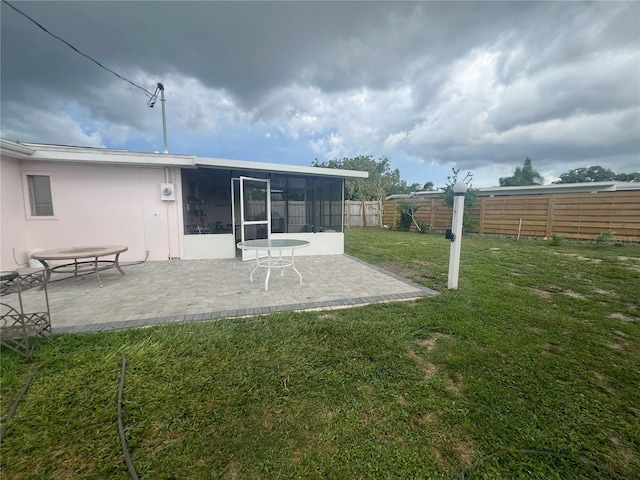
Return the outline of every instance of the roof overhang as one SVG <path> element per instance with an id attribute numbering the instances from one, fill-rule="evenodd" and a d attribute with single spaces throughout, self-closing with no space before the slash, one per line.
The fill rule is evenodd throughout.
<path id="1" fill-rule="evenodd" d="M 479 196 L 499 196 L 522 195 L 532 195 L 568 193 L 593 193 L 619 190 L 624 182 L 583 182 L 579 183 L 570 183 L 543 185 L 517 186 L 481 188 L 479 191 Z"/>
<path id="2" fill-rule="evenodd" d="M 303 166 L 228 159 L 197 157 L 193 155 L 133 152 L 126 150 L 26 143 L 18 143 L 0 138 L 2 155 L 14 158 L 34 161 L 64 163 L 102 164 L 142 166 L 193 168 L 202 167 L 248 171 L 273 172 L 291 174 L 347 178 L 368 178 L 368 172 L 307 166 Z"/>
<path id="3" fill-rule="evenodd" d="M 304 166 L 246 161 L 212 158 L 202 158 L 196 157 L 195 162 L 196 166 L 224 169 L 242 170 L 249 171 L 273 172 L 289 174 L 308 175 L 349 178 L 367 178 L 369 172 L 308 166 Z"/>
<path id="4" fill-rule="evenodd" d="M 571 193 L 592 193 L 618 191 L 640 190 L 640 183 L 634 182 L 620 182 L 613 181 L 609 182 L 588 182 L 544 185 L 500 187 L 486 187 L 477 189 L 479 197 L 532 195 L 568 194 Z M 433 191 L 424 191 L 414 192 L 410 194 L 397 194 L 388 196 L 386 200 L 409 198 L 437 198 L 442 196 L 443 190 L 435 190 Z"/>
<path id="5" fill-rule="evenodd" d="M 157 153 L 145 153 L 123 150 L 68 146 L 33 144 L 22 144 L 33 150 L 33 154 L 28 159 L 46 162 L 69 163 L 102 164 L 169 167 L 174 166 L 193 166 L 195 156 Z"/>
<path id="6" fill-rule="evenodd" d="M 27 158 L 35 153 L 35 150 L 17 142 L 15 142 L 0 138 L 0 151 L 2 155 L 7 157 L 19 159 L 23 158 Z"/>

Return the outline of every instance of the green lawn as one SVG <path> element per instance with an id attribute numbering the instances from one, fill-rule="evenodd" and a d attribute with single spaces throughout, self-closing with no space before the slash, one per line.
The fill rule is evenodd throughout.
<path id="1" fill-rule="evenodd" d="M 2 421 L 31 372 L 39 369 L 7 430 L 1 449 L 2 479 L 129 478 L 120 445 L 117 422 L 117 398 L 123 352 L 127 359 L 123 412 L 131 459 L 141 479 L 239 479 L 296 478 L 310 479 L 537 478 L 545 479 L 640 478 L 640 246 L 566 242 L 556 247 L 544 241 L 464 237 L 459 290 L 446 291 L 449 243 L 441 236 L 354 229 L 346 232 L 347 253 L 407 276 L 443 294 L 417 301 L 320 312 L 292 313 L 77 336 L 62 335 L 36 346 L 36 362 L 28 363 L 2 349 L 1 365 Z"/>

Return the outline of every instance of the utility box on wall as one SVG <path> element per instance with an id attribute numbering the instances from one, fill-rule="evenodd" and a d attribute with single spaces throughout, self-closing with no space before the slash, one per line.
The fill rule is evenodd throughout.
<path id="1" fill-rule="evenodd" d="M 172 183 L 163 183 L 160 185 L 161 195 L 161 200 L 168 201 L 175 201 L 175 185 Z"/>

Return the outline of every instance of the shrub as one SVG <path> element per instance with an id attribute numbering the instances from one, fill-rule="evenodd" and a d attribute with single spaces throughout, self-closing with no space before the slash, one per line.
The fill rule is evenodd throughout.
<path id="1" fill-rule="evenodd" d="M 428 233 L 430 229 L 430 225 L 428 225 L 421 221 L 418 221 L 417 224 L 417 228 L 420 233 Z"/>
<path id="2" fill-rule="evenodd" d="M 561 235 L 553 233 L 551 238 L 550 245 L 553 246 L 560 246 L 564 241 L 564 237 Z"/>
<path id="3" fill-rule="evenodd" d="M 412 223 L 412 214 L 411 206 L 408 202 L 404 201 L 400 201 L 397 206 L 400 213 L 400 216 L 397 221 L 397 229 L 401 231 L 409 231 Z"/>
<path id="4" fill-rule="evenodd" d="M 478 220 L 471 217 L 473 207 L 478 203 L 478 190 L 471 187 L 473 174 L 469 171 L 461 181 L 458 177 L 460 170 L 458 169 L 452 168 L 452 175 L 447 177 L 447 183 L 443 188 L 442 198 L 444 199 L 445 204 L 452 208 L 453 207 L 454 199 L 453 185 L 459 181 L 467 184 L 468 188 L 465 194 L 464 202 L 463 225 L 463 232 L 476 229 L 478 225 Z"/>
<path id="5" fill-rule="evenodd" d="M 615 239 L 615 232 L 609 230 L 607 231 L 601 232 L 601 233 L 597 235 L 595 239 L 596 243 L 600 246 L 605 246 L 614 243 Z"/>
<path id="6" fill-rule="evenodd" d="M 412 200 L 403 200 L 399 202 L 398 207 L 397 207 L 400 213 L 400 217 L 397 223 L 397 229 L 403 231 L 410 231 L 412 223 L 415 226 L 417 231 L 421 233 L 425 233 L 431 228 L 422 222 L 417 220 L 415 215 L 420 206 L 416 204 L 416 202 Z"/>

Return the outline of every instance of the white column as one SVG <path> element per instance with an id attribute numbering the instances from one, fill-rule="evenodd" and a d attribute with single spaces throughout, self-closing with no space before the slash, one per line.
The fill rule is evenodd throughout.
<path id="1" fill-rule="evenodd" d="M 448 278 L 448 289 L 457 289 L 458 285 L 460 256 L 461 250 L 462 231 L 464 208 L 464 201 L 467 185 L 461 182 L 457 182 L 453 187 L 454 197 L 452 223 L 452 229 L 453 240 L 451 241 L 449 265 Z"/>

